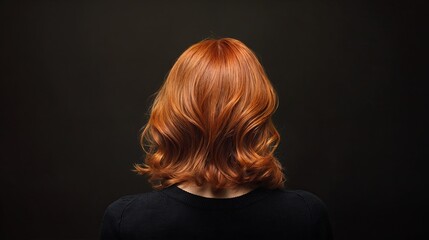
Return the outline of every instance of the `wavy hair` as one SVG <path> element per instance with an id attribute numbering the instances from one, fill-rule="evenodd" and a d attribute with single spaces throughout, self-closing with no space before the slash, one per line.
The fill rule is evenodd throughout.
<path id="1" fill-rule="evenodd" d="M 274 154 L 280 140 L 280 136 L 273 123 L 271 117 L 278 107 L 278 97 L 262 66 L 253 52 L 244 44 L 238 40 L 229 38 L 205 39 L 189 47 L 177 60 L 169 72 L 161 88 L 156 92 L 156 96 L 149 110 L 150 114 L 149 120 L 142 128 L 140 143 L 146 155 L 143 164 L 134 164 L 133 171 L 141 175 L 148 175 L 152 188 L 159 189 L 185 182 L 191 182 L 199 185 L 208 184 L 216 189 L 231 188 L 248 185 L 275 188 L 284 187 L 285 178 L 282 170 L 282 166 Z"/>

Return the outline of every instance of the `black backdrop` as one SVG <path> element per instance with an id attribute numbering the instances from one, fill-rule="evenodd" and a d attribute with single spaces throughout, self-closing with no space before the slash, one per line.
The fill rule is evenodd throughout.
<path id="1" fill-rule="evenodd" d="M 138 143 L 138 132 L 148 118 L 146 114 L 154 92 L 159 88 L 169 69 L 182 51 L 192 44 L 207 37 L 233 37 L 241 40 L 256 52 L 279 94 L 280 104 L 274 120 L 283 138 L 277 153 L 285 168 L 289 187 L 305 189 L 319 195 L 328 206 L 336 239 L 411 239 L 427 227 L 427 217 L 423 161 L 428 159 L 427 123 L 424 82 L 427 78 L 423 71 L 424 62 L 420 55 L 424 43 L 420 36 L 427 29 L 423 22 L 423 5 L 410 2 L 380 1 L 78 1 L 1 1 L 1 8 L 1 177 L 1 239 L 97 239 L 102 214 L 109 203 L 123 195 L 148 191 L 150 187 L 145 178 L 131 173 L 132 164 L 142 160 L 143 154 Z"/>

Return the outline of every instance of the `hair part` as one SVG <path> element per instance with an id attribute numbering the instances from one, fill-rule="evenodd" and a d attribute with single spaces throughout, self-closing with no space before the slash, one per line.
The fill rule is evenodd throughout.
<path id="1" fill-rule="evenodd" d="M 274 155 L 274 151 L 278 147 L 280 136 L 274 125 L 271 117 L 278 107 L 278 97 L 262 66 L 253 52 L 239 40 L 229 38 L 206 39 L 191 46 L 176 61 L 158 92 L 150 108 L 150 117 L 140 136 L 140 143 L 146 155 L 143 164 L 134 164 L 134 172 L 149 176 L 149 181 L 155 189 L 161 189 L 178 183 L 191 182 L 200 185 L 208 184 L 216 189 L 228 188 L 246 185 L 255 185 L 276 188 L 283 187 L 285 179 L 280 163 Z"/>

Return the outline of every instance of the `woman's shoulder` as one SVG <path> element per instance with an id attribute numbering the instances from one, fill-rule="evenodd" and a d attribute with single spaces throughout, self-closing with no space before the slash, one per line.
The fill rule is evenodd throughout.
<path id="1" fill-rule="evenodd" d="M 294 189 L 295 190 L 287 189 L 280 190 L 284 197 L 288 199 L 287 204 L 295 203 L 296 206 L 302 206 L 303 210 L 305 207 L 307 214 L 307 220 L 311 230 L 308 234 L 313 235 L 314 239 L 332 239 L 332 233 L 328 208 L 324 201 L 320 197 L 314 193 L 306 190 Z M 323 236 L 323 238 L 318 237 Z"/>
<path id="2" fill-rule="evenodd" d="M 319 196 L 312 192 L 306 190 L 298 189 L 279 189 L 278 191 L 282 197 L 288 201 L 289 202 L 294 202 L 301 203 L 307 207 L 310 212 L 315 213 L 321 213 L 321 211 L 326 211 L 326 205 L 325 203 Z"/>
<path id="3" fill-rule="evenodd" d="M 147 199 L 153 192 L 143 192 L 145 193 L 140 193 L 123 195 L 117 198 L 108 204 L 108 205 L 105 209 L 103 216 L 103 228 L 110 229 L 108 228 L 114 229 L 118 228 L 125 212 L 129 209 L 133 210 L 135 204 L 139 205 L 142 199 Z"/>
<path id="4" fill-rule="evenodd" d="M 279 189 L 282 193 L 290 198 L 293 197 L 297 200 L 303 201 L 305 203 L 309 206 L 325 206 L 324 202 L 319 196 L 314 193 L 307 190 L 297 189 Z"/>
<path id="5" fill-rule="evenodd" d="M 325 203 L 319 196 L 312 192 L 306 190 L 296 189 L 286 189 L 277 189 L 272 192 L 271 197 L 268 199 L 270 202 L 269 206 L 278 209 L 278 211 L 283 211 L 287 214 L 297 215 L 302 216 L 306 216 L 306 221 L 313 224 L 320 221 L 328 221 L 328 209 Z"/>
<path id="6" fill-rule="evenodd" d="M 117 198 L 108 205 L 107 209 L 112 211 L 117 210 L 123 210 L 127 206 L 137 199 L 138 199 L 141 194 L 127 194 L 129 195 L 124 195 Z"/>
<path id="7" fill-rule="evenodd" d="M 156 192 L 152 190 L 152 191 L 145 192 L 141 193 L 129 194 L 121 196 L 111 202 L 106 209 L 106 211 L 113 212 L 122 212 L 127 208 L 138 202 L 139 203 L 143 202 L 147 202 L 146 200 L 155 197 L 152 195 L 156 195 Z"/>

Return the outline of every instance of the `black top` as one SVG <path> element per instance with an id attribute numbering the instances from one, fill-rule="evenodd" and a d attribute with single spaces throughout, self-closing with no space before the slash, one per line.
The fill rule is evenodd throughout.
<path id="1" fill-rule="evenodd" d="M 315 195 L 306 191 L 277 189 L 273 190 L 259 188 L 240 196 L 232 198 L 208 198 L 195 195 L 185 191 L 174 185 L 162 190 L 154 190 L 150 192 L 140 194 L 123 196 L 109 205 L 106 210 L 102 222 L 100 236 L 102 240 L 113 239 L 131 240 L 136 239 L 142 240 L 151 239 L 286 239 L 290 240 L 299 239 L 332 239 L 332 234 L 326 207 L 322 201 Z"/>

